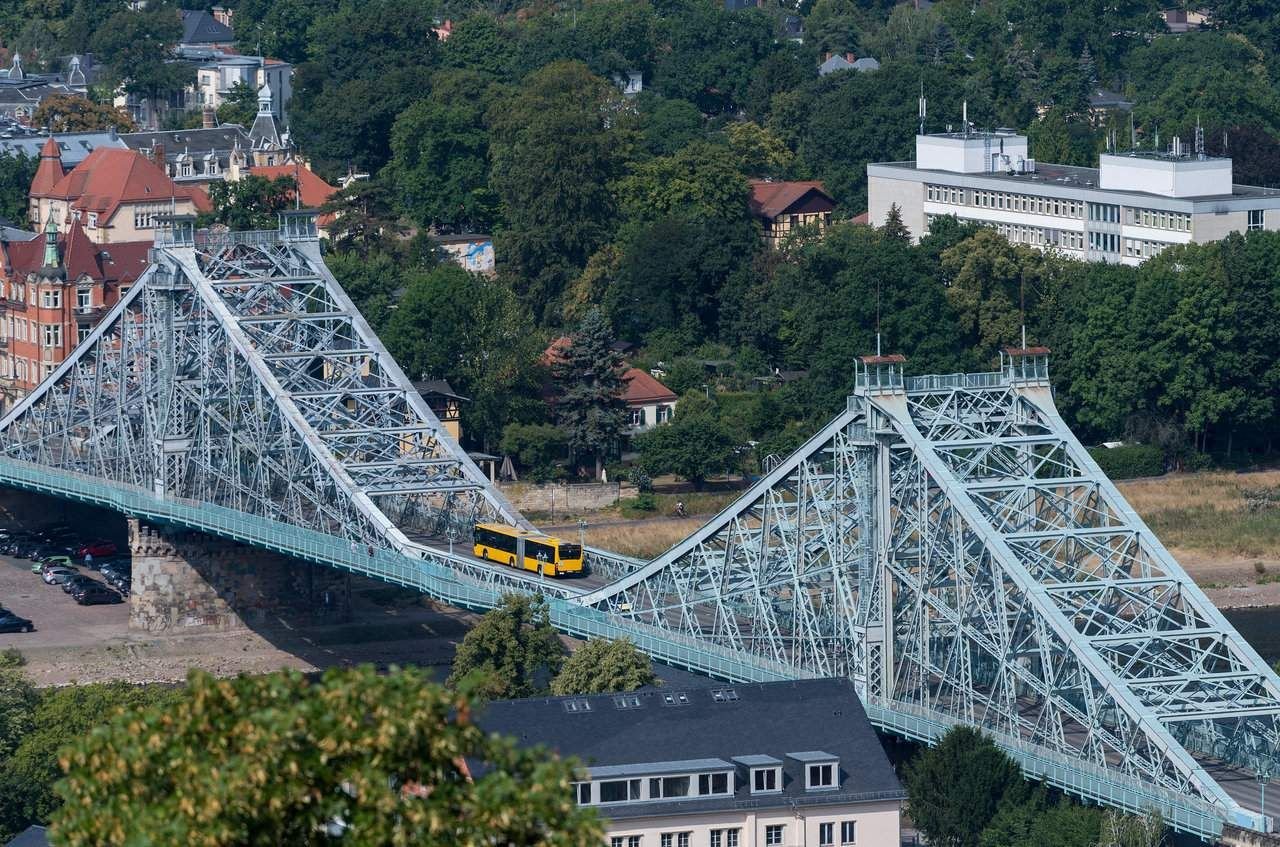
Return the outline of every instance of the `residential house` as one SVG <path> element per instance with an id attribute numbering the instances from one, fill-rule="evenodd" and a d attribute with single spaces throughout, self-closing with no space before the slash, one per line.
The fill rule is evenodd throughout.
<path id="1" fill-rule="evenodd" d="M 1163 9 L 1160 13 L 1170 33 L 1179 34 L 1198 30 L 1205 27 L 1208 23 L 1209 12 L 1202 10 L 1170 9 Z"/>
<path id="2" fill-rule="evenodd" d="M 233 47 L 235 42 L 235 34 L 231 27 L 222 21 L 213 12 L 201 10 L 181 10 L 183 32 L 178 46 L 183 47 L 202 47 L 206 48 Z"/>
<path id="3" fill-rule="evenodd" d="M 582 763 L 571 788 L 576 804 L 597 810 L 603 822 L 607 847 L 893 847 L 900 846 L 900 815 L 905 794 L 848 678 L 729 685 L 685 690 L 668 687 L 629 693 L 494 701 L 477 710 L 476 721 L 483 730 L 514 738 L 520 746 L 539 746 Z M 484 775 L 485 763 L 469 763 L 473 774 Z"/>
<path id="4" fill-rule="evenodd" d="M 92 241 L 100 244 L 149 240 L 153 239 L 156 217 L 169 214 L 192 215 L 210 208 L 208 196 L 199 187 L 178 185 L 148 158 L 133 150 L 101 147 L 94 150 L 69 172 L 64 170 L 57 142 L 51 138 L 46 140 L 29 194 L 29 220 L 34 228 L 39 228 L 52 218 L 61 234 L 69 233 L 75 223 L 79 223 Z"/>
<path id="5" fill-rule="evenodd" d="M 819 233 L 831 224 L 835 203 L 820 181 L 785 181 L 751 180 L 750 185 L 749 207 L 752 215 L 761 222 L 765 243 L 772 248 L 778 248 L 790 234 L 804 227 L 815 227 Z"/>
<path id="6" fill-rule="evenodd" d="M 1106 120 L 1110 113 L 1119 111 L 1126 112 L 1132 112 L 1134 104 L 1120 93 L 1096 86 L 1088 96 L 1088 106 L 1091 119 L 1096 126 L 1100 125 Z"/>
<path id="7" fill-rule="evenodd" d="M 74 218 L 63 232 L 55 215 L 48 217 L 42 238 L 0 242 L 3 265 L 0 275 L 0 401 L 5 411 L 51 373 L 86 336 L 146 268 L 153 240 L 101 244 L 94 241 L 80 221 Z"/>
<path id="8" fill-rule="evenodd" d="M 456 393 L 446 379 L 424 379 L 412 382 L 413 386 L 443 425 L 445 429 L 455 441 L 461 441 L 461 404 L 470 400 Z"/>
<path id="9" fill-rule="evenodd" d="M 287 110 L 292 94 L 292 65 L 279 60 L 255 56 L 228 55 L 218 52 L 198 64 L 195 85 L 187 106 L 192 111 L 211 107 L 215 110 L 223 104 L 237 84 L 248 86 L 259 92 L 265 88 L 269 98 L 269 110 L 277 123 L 284 125 L 287 121 Z"/>
<path id="10" fill-rule="evenodd" d="M 674 413 L 678 400 L 678 396 L 651 374 L 638 368 L 631 367 L 623 374 L 624 386 L 623 399 L 627 407 L 629 431 L 632 435 L 649 430 L 660 424 L 670 421 Z"/>
<path id="11" fill-rule="evenodd" d="M 247 171 L 252 175 L 274 180 L 283 177 L 291 177 L 297 182 L 297 204 L 304 208 L 318 209 L 340 190 L 328 183 L 304 165 L 301 161 L 296 160 L 290 164 L 254 166 Z M 335 218 L 335 214 L 328 213 L 317 216 L 316 224 L 318 232 L 322 237 L 328 237 L 328 228 Z"/>
<path id="12" fill-rule="evenodd" d="M 624 96 L 632 97 L 640 94 L 643 90 L 643 76 L 641 71 L 637 70 L 631 70 L 623 73 L 617 73 L 613 75 L 613 80 Z"/>
<path id="13" fill-rule="evenodd" d="M 20 54 L 14 53 L 10 68 L 0 72 L 0 118 L 9 118 L 23 125 L 30 125 L 31 118 L 42 101 L 51 96 L 86 93 L 87 85 L 80 58 L 76 56 L 70 57 L 66 72 L 37 74 L 27 72 L 23 66 Z"/>

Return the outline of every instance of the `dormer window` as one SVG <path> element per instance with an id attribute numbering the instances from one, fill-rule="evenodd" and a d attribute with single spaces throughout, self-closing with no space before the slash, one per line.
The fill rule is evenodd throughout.
<path id="1" fill-rule="evenodd" d="M 789 753 L 787 757 L 801 763 L 805 776 L 805 787 L 807 791 L 831 790 L 838 787 L 839 779 L 838 758 L 830 753 L 818 751 Z"/>
<path id="2" fill-rule="evenodd" d="M 835 788 L 834 763 L 825 764 L 810 765 L 807 770 L 807 781 L 806 788 L 809 790 Z"/>
<path id="3" fill-rule="evenodd" d="M 767 793 L 781 791 L 780 767 L 763 767 L 751 769 L 751 793 Z"/>

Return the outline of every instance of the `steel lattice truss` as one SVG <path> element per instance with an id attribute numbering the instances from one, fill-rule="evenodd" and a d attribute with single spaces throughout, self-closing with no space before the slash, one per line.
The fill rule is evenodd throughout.
<path id="1" fill-rule="evenodd" d="M 592 567 L 609 583 L 589 589 L 544 581 L 445 551 L 442 535 L 465 536 L 475 519 L 527 524 L 452 441 L 323 265 L 310 223 L 301 217 L 278 232 L 213 236 L 176 225 L 159 239 L 150 269 L 58 370 L 0 422 L 0 480 L 22 481 L 19 469 L 44 468 L 152 498 L 213 506 L 338 538 L 343 555 L 312 551 L 315 560 L 350 568 L 346 547 L 404 554 L 378 576 L 480 606 L 497 600 L 495 587 L 547 594 L 558 622 L 580 635 L 628 634 L 659 658 L 741 679 L 848 674 L 883 727 L 906 732 L 896 713 L 924 721 L 917 737 L 931 738 L 952 722 L 984 727 L 1029 767 L 1051 755 L 1067 769 L 1040 768 L 1037 774 L 1099 801 L 1139 809 L 1151 798 L 1166 811 L 1190 800 L 1220 819 L 1261 827 L 1260 815 L 1215 777 L 1280 766 L 1280 680 L 1233 630 L 1128 506 L 1056 414 L 1043 368 L 1008 361 L 1001 373 L 917 378 L 863 374 L 847 409 L 719 515 L 667 553 L 647 564 L 592 550 Z M 206 530 L 259 542 L 210 522 Z"/>

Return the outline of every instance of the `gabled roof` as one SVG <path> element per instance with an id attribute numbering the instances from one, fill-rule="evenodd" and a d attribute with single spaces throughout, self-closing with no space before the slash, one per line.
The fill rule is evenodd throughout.
<path id="1" fill-rule="evenodd" d="M 324 205 L 339 189 L 329 184 L 311 170 L 298 163 L 284 165 L 252 167 L 250 171 L 252 175 L 265 177 L 272 180 L 285 176 L 294 178 L 299 188 L 301 206 L 305 208 L 318 208 Z M 334 220 L 334 214 L 320 215 L 317 219 L 317 227 L 324 228 Z"/>
<path id="2" fill-rule="evenodd" d="M 92 132 L 58 133 L 48 136 L 42 134 L 16 135 L 12 138 L 0 138 L 0 155 L 38 157 L 50 138 L 54 140 L 59 150 L 64 169 L 75 166 L 98 147 L 112 147 L 124 149 L 126 145 L 115 131 L 94 131 Z"/>
<path id="3" fill-rule="evenodd" d="M 148 131 L 119 134 L 120 139 L 132 150 L 151 150 L 157 143 L 165 146 L 166 158 L 171 158 L 185 151 L 202 155 L 211 151 L 230 152 L 238 142 L 241 148 L 246 150 L 251 146 L 247 132 L 239 124 L 224 124 L 218 127 L 161 131 Z"/>
<path id="4" fill-rule="evenodd" d="M 826 191 L 821 181 L 775 181 L 751 180 L 750 185 L 751 191 L 749 201 L 749 208 L 753 214 L 771 219 L 775 218 L 812 192 L 818 192 L 834 205 L 834 201 Z"/>
<path id="5" fill-rule="evenodd" d="M 122 242 L 103 245 L 92 241 L 78 220 L 73 220 L 69 232 L 59 237 L 59 251 L 62 265 L 66 270 L 66 279 L 71 282 L 85 275 L 96 281 L 127 284 L 136 280 L 148 266 L 148 252 L 155 244 L 151 241 Z M 44 238 L 36 238 L 32 240 L 5 244 L 9 267 L 16 275 L 37 272 L 44 266 Z"/>
<path id="6" fill-rule="evenodd" d="M 647 405 L 655 403 L 666 403 L 675 402 L 678 398 L 676 394 L 646 371 L 632 367 L 623 374 L 623 378 L 625 386 L 622 398 L 628 405 Z"/>
<path id="7" fill-rule="evenodd" d="M 160 202 L 170 198 L 191 199 L 200 211 L 210 208 L 208 197 L 199 188 L 178 186 L 154 163 L 139 153 L 128 149 L 98 148 L 61 179 L 46 196 L 69 201 L 73 209 L 95 212 L 102 216 L 105 224 L 123 202 Z"/>
<path id="8" fill-rule="evenodd" d="M 236 39 L 233 30 L 215 19 L 209 12 L 201 10 L 182 10 L 183 33 L 181 43 L 186 45 L 231 43 Z"/>

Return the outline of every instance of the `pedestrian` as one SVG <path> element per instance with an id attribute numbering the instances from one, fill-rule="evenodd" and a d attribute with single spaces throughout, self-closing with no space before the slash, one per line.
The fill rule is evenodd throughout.
<path id="1" fill-rule="evenodd" d="M 93 557 L 91 552 L 86 552 L 84 559 L 84 561 L 86 568 L 92 569 Z"/>

